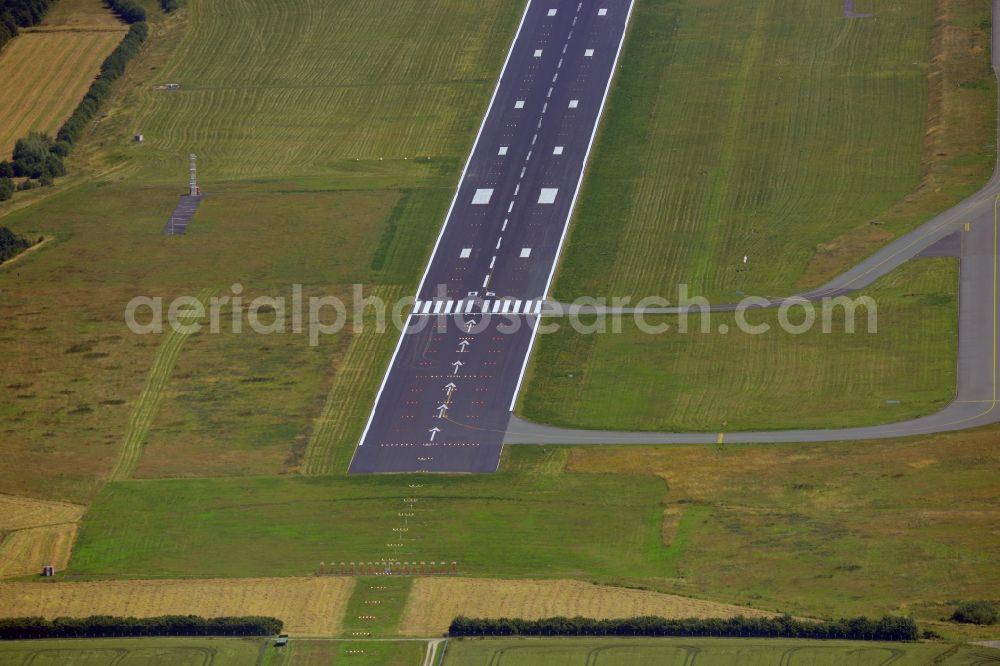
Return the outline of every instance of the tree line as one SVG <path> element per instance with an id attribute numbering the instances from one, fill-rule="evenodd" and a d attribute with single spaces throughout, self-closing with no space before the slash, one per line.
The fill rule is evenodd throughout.
<path id="1" fill-rule="evenodd" d="M 131 24 L 145 21 L 147 17 L 145 9 L 134 0 L 105 0 L 106 3 L 119 18 L 125 22 Z"/>
<path id="2" fill-rule="evenodd" d="M 168 615 L 147 618 L 104 616 L 93 616 L 80 618 L 60 617 L 50 620 L 40 617 L 0 618 L 0 640 L 58 638 L 171 636 L 266 636 L 279 634 L 284 623 L 276 618 L 264 616 L 223 617 L 207 618 L 191 615 Z"/>
<path id="3" fill-rule="evenodd" d="M 2 50 L 5 44 L 19 34 L 19 28 L 32 26 L 40 22 L 52 1 L 53 0 L 0 0 L 0 50 Z"/>
<path id="4" fill-rule="evenodd" d="M 58 131 L 54 140 L 44 134 L 33 132 L 17 141 L 11 160 L 0 162 L 0 202 L 9 198 L 15 189 L 30 189 L 34 187 L 51 184 L 55 178 L 66 174 L 62 159 L 67 156 L 86 127 L 96 116 L 101 105 L 110 94 L 113 83 L 124 74 L 127 63 L 139 52 L 148 34 L 148 26 L 143 20 L 132 24 L 124 38 L 110 55 L 102 62 L 99 73 L 85 95 L 72 114 Z M 12 178 L 26 178 L 15 188 Z M 112 7 L 125 0 L 109 0 Z"/>
<path id="5" fill-rule="evenodd" d="M 877 641 L 912 641 L 919 637 L 918 627 L 912 619 L 898 616 L 885 616 L 880 619 L 871 619 L 863 616 L 820 622 L 803 621 L 785 615 L 780 617 L 691 618 L 677 619 L 649 616 L 620 619 L 605 619 L 556 617 L 533 620 L 514 618 L 502 618 L 496 619 L 457 617 L 452 621 L 448 631 L 449 636 L 695 636 L 866 640 Z"/>

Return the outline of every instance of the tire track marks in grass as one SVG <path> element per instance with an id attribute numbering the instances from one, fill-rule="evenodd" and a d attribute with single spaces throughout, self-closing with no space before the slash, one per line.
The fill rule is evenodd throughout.
<path id="1" fill-rule="evenodd" d="M 128 479 L 136 468 L 151 425 L 158 411 L 163 392 L 188 334 L 176 332 L 171 326 L 166 332 L 144 386 L 129 418 L 118 459 L 110 475 L 111 481 Z M 199 292 L 197 297 L 204 304 L 215 290 L 206 289 Z M 179 323 L 186 324 L 194 323 L 195 318 L 181 317 Z"/>

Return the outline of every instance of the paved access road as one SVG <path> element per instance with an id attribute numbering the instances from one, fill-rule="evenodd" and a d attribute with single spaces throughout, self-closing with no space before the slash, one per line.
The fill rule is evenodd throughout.
<path id="1" fill-rule="evenodd" d="M 529 0 L 418 293 L 417 301 L 395 352 L 350 467 L 351 473 L 434 471 L 441 472 L 483 472 L 496 470 L 511 409 L 528 357 L 544 296 L 548 289 L 616 63 L 632 7 L 631 0 Z"/>
<path id="2" fill-rule="evenodd" d="M 849 292 L 864 287 L 936 244 L 950 238 L 957 242 L 961 259 L 958 378 L 956 397 L 945 409 L 933 415 L 909 421 L 878 426 L 840 429 L 718 433 L 637 433 L 564 429 L 534 424 L 515 418 L 511 420 L 505 439 L 506 443 L 561 444 L 632 444 L 733 442 L 750 443 L 858 440 L 915 435 L 963 429 L 1000 422 L 1000 403 L 998 399 L 998 375 L 1000 371 L 998 356 L 998 335 L 1000 302 L 998 256 L 998 198 L 1000 194 L 1000 169 L 982 190 L 909 234 L 894 241 L 868 259 L 817 289 L 796 298 L 815 299 Z M 1000 0 L 993 0 L 993 68 L 1000 78 Z M 677 312 L 666 307 L 662 312 Z M 771 305 L 781 304 L 777 298 Z"/>

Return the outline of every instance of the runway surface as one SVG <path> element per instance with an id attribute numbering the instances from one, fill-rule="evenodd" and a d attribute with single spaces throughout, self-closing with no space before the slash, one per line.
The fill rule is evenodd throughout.
<path id="1" fill-rule="evenodd" d="M 350 467 L 350 473 L 401 472 L 490 472 L 496 470 L 514 398 L 526 365 L 543 299 L 549 286 L 624 37 L 633 3 L 623 0 L 529 0 L 419 290 L 416 303 L 402 334 Z"/>
<path id="2" fill-rule="evenodd" d="M 955 399 L 944 409 L 932 415 L 904 422 L 859 428 L 717 433 L 639 433 L 565 429 L 529 423 L 515 417 L 510 422 L 504 442 L 532 444 L 617 444 L 702 443 L 730 442 L 739 443 L 802 442 L 856 440 L 906 436 L 957 430 L 1000 422 L 998 332 L 1000 328 L 1000 263 L 998 259 L 998 211 L 1000 192 L 1000 170 L 995 170 L 991 180 L 976 194 L 880 250 L 871 257 L 812 292 L 793 297 L 813 300 L 846 293 L 865 287 L 914 257 L 957 243 L 961 264 L 959 332 L 958 383 Z M 993 0 L 993 69 L 1000 79 L 1000 0 Z M 677 313 L 677 308 L 649 308 L 647 312 Z M 776 306 L 789 299 L 772 299 L 770 306 Z M 711 309 L 733 310 L 733 305 Z M 630 312 L 628 307 L 617 311 Z"/>

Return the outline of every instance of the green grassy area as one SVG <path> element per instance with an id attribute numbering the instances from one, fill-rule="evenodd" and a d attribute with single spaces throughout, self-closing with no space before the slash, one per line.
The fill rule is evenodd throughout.
<path id="1" fill-rule="evenodd" d="M 122 439 L 163 339 L 131 335 L 121 320 L 126 304 L 136 294 L 171 298 L 209 288 L 225 295 L 238 282 L 246 295 L 288 296 L 291 284 L 303 283 L 306 293 L 344 295 L 355 282 L 393 297 L 411 293 L 435 238 L 520 13 L 515 5 L 475 6 L 455 0 L 439 0 L 406 7 L 388 1 L 362 7 L 192 0 L 167 19 L 151 4 L 155 29 L 103 116 L 70 160 L 70 176 L 52 189 L 0 205 L 0 220 L 16 231 L 50 235 L 54 240 L 0 273 L 7 323 L 0 332 L 0 412 L 6 455 L 0 466 L 4 492 L 88 501 L 119 459 Z M 141 476 L 287 473 L 310 459 L 313 473 L 342 468 L 364 420 L 396 336 L 327 335 L 316 348 L 294 333 L 267 335 L 222 333 L 189 337 L 170 376 L 159 378 L 159 398 L 133 474 Z M 188 152 L 199 154 L 200 180 L 207 196 L 186 235 L 167 238 L 161 231 L 186 184 Z M 156 90 L 156 84 L 180 82 L 179 92 Z M 135 131 L 146 135 L 142 145 L 130 142 Z"/>
<path id="2" fill-rule="evenodd" d="M 397 635 L 397 629 L 412 586 L 413 578 L 381 576 L 379 577 L 361 577 L 357 579 L 354 591 L 348 603 L 344 618 L 343 635 L 350 636 L 384 637 Z"/>
<path id="3" fill-rule="evenodd" d="M 562 319 L 560 332 L 541 336 L 518 412 L 530 420 L 568 426 L 627 430 L 710 431 L 853 426 L 903 420 L 938 411 L 953 398 L 956 379 L 957 327 L 957 267 L 954 259 L 936 258 L 912 262 L 878 281 L 871 289 L 851 296 L 870 296 L 877 304 L 877 332 L 869 335 L 867 313 L 863 308 L 855 317 L 855 333 L 846 333 L 842 308 L 832 319 L 831 334 L 822 332 L 821 305 L 817 305 L 817 324 L 805 334 L 783 331 L 776 310 L 749 312 L 746 318 L 751 325 L 768 324 L 772 330 L 757 336 L 740 331 L 732 313 L 714 313 L 707 333 L 701 333 L 702 320 L 696 313 L 688 318 L 688 332 L 681 333 L 679 316 L 649 316 L 647 322 L 671 327 L 659 336 L 643 332 L 631 316 L 624 317 L 622 331 L 586 335 L 574 331 Z M 800 308 L 788 315 L 795 325 L 805 320 Z"/>
<path id="4" fill-rule="evenodd" d="M 665 639 L 545 639 L 453 640 L 449 642 L 445 666 L 485 666 L 502 663 L 506 666 L 642 666 L 647 665 L 707 666 L 733 664 L 786 664 L 790 666 L 823 666 L 847 663 L 858 666 L 880 666 L 890 663 L 901 666 L 933 663 L 951 665 L 984 663 L 996 659 L 987 648 L 969 648 L 938 644 L 916 644 L 831 641 L 826 642 L 785 640 L 686 638 Z"/>
<path id="5" fill-rule="evenodd" d="M 822 268 L 824 274 L 846 267 L 888 239 L 965 197 L 989 177 L 993 166 L 994 84 L 985 49 L 988 39 L 980 27 L 962 28 L 961 41 L 941 40 L 931 62 L 936 12 L 933 0 L 885 0 L 870 8 L 878 17 L 871 20 L 844 20 L 842 3 L 704 2 L 689 0 L 649 0 L 639 3 L 554 289 L 559 300 L 601 295 L 674 296 L 677 284 L 690 284 L 692 293 L 729 300 L 739 292 L 766 295 L 791 293 L 815 256 L 840 251 L 840 245 L 860 245 Z M 951 2 L 938 27 L 988 20 L 988 3 Z M 945 78 L 936 70 L 943 62 L 952 67 Z M 975 81 L 975 92 L 958 85 Z"/>
<path id="6" fill-rule="evenodd" d="M 340 664 L 349 664 L 353 666 L 421 666 L 426 652 L 426 641 L 344 641 L 300 639 L 294 638 L 284 648 L 269 648 L 261 666 L 326 666 Z"/>
<path id="7" fill-rule="evenodd" d="M 37 640 L 29 641 L 0 641 L 0 665 L 7 666 L 145 666 L 152 664 L 164 666 L 243 666 L 256 663 L 264 643 L 263 639 L 162 638 L 116 639 Z"/>
<path id="8" fill-rule="evenodd" d="M 318 570 L 320 562 L 370 562 L 385 559 L 414 562 L 457 562 L 458 573 L 504 577 L 669 576 L 677 553 L 661 546 L 662 483 L 659 479 L 608 475 L 540 475 L 512 472 L 468 477 L 415 476 L 254 478 L 128 481 L 109 484 L 87 512 L 68 572 L 72 575 L 91 577 L 309 575 Z"/>
<path id="9" fill-rule="evenodd" d="M 993 638 L 996 629 L 947 622 L 958 601 L 998 597 L 1000 574 L 994 564 L 1000 550 L 1000 536 L 991 528 L 1000 518 L 995 498 L 996 476 L 1000 472 L 999 427 L 897 440 L 848 443 L 637 447 L 574 447 L 566 468 L 568 472 L 653 475 L 666 481 L 664 540 L 679 549 L 676 578 L 655 583 L 662 590 L 811 617 L 832 617 L 902 613 L 952 639 Z"/>

